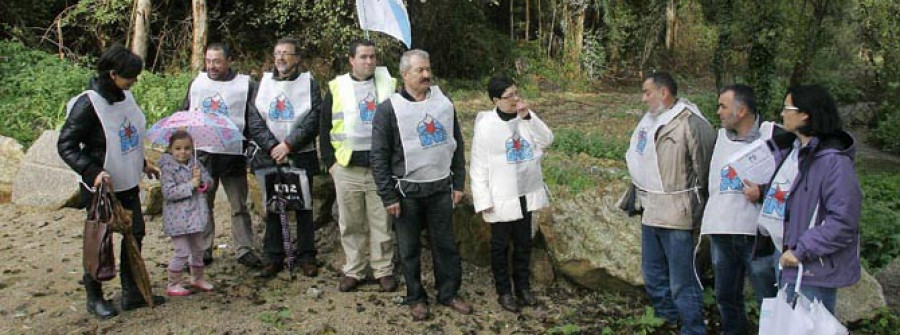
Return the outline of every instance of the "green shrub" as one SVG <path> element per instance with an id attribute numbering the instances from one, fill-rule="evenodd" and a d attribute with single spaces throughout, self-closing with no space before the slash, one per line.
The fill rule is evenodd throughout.
<path id="1" fill-rule="evenodd" d="M 27 147 L 38 137 L 43 130 L 56 128 L 64 121 L 66 104 L 69 99 L 86 88 L 92 71 L 74 65 L 46 52 L 32 50 L 18 42 L 0 41 L 0 77 L 4 81 L 0 88 L 0 110 L 4 115 L 0 120 L 0 135 L 12 137 Z"/>
<path id="2" fill-rule="evenodd" d="M 863 201 L 861 223 L 861 257 L 865 265 L 871 269 L 881 268 L 900 255 L 900 231 L 897 226 L 900 221 L 900 200 L 897 196 L 900 192 L 900 175 L 883 173 L 871 174 L 862 172 L 859 176 L 863 194 Z"/>
<path id="3" fill-rule="evenodd" d="M 583 153 L 595 158 L 600 158 L 618 160 L 623 159 L 629 143 L 618 140 L 607 134 L 591 133 L 585 133 L 582 131 L 571 129 L 559 129 L 554 131 L 554 141 L 551 150 L 563 152 L 572 155 Z"/>
<path id="4" fill-rule="evenodd" d="M 896 153 L 900 153 L 900 137 L 896 136 L 900 133 L 900 112 L 897 111 L 900 105 L 895 105 L 885 104 L 882 110 L 882 114 L 886 116 L 880 121 L 871 136 L 881 145 L 883 150 Z"/>
<path id="5" fill-rule="evenodd" d="M 187 73 L 174 74 L 170 75 L 162 74 L 156 74 L 144 71 L 140 76 L 138 81 L 132 89 L 135 99 L 145 113 L 148 123 L 148 127 L 161 118 L 167 116 L 176 111 L 181 110 L 189 84 L 193 76 Z"/>

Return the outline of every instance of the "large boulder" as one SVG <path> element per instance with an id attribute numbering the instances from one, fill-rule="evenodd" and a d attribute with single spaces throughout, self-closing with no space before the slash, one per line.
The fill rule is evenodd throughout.
<path id="1" fill-rule="evenodd" d="M 881 285 L 885 294 L 886 303 L 890 306 L 895 308 L 900 307 L 900 257 L 896 258 L 890 263 L 876 274 L 876 278 Z"/>
<path id="2" fill-rule="evenodd" d="M 844 323 L 847 323 L 870 318 L 875 316 L 879 308 L 886 306 L 886 302 L 882 287 L 877 280 L 863 268 L 861 280 L 855 285 L 848 287 L 839 289 L 837 295 L 837 301 L 835 313 L 839 320 Z"/>
<path id="3" fill-rule="evenodd" d="M 628 293 L 640 293 L 640 287 L 644 284 L 641 271 L 641 253 L 640 222 L 637 217 L 629 218 L 614 205 L 624 190 L 624 183 L 604 186 L 583 192 L 572 199 L 557 199 L 552 208 L 552 215 L 541 215 L 538 221 L 543 235 L 558 272 L 581 285 L 592 289 Z"/>
<path id="4" fill-rule="evenodd" d="M 9 201 L 13 186 L 13 182 L 19 169 L 20 162 L 25 155 L 22 146 L 14 139 L 3 136 L 0 136 L 0 203 Z"/>
<path id="5" fill-rule="evenodd" d="M 18 173 L 13 184 L 12 197 L 12 202 L 16 204 L 57 209 L 70 205 L 74 205 L 78 203 L 79 184 L 80 176 L 73 171 L 60 157 L 57 151 L 58 131 L 45 131 L 29 149 L 20 164 Z"/>
<path id="6" fill-rule="evenodd" d="M 852 104 L 840 106 L 838 110 L 843 122 L 844 126 L 849 128 L 851 127 L 864 126 L 862 127 L 873 126 L 876 122 L 879 115 L 878 104 L 873 102 L 860 102 Z"/>

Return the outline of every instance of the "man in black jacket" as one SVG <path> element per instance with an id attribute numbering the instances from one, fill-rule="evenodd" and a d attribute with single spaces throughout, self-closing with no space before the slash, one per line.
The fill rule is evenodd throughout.
<path id="1" fill-rule="evenodd" d="M 272 150 L 278 143 L 259 114 L 253 101 L 256 95 L 257 84 L 246 75 L 238 74 L 231 70 L 232 55 L 230 50 L 225 44 L 212 43 L 207 46 L 205 54 L 205 64 L 206 72 L 201 71 L 189 86 L 183 109 L 194 110 L 225 115 L 240 129 L 245 138 L 254 140 L 266 153 Z M 247 167 L 242 145 L 236 145 L 217 152 L 202 152 L 197 156 L 214 179 L 208 192 L 207 200 L 211 215 L 204 231 L 204 263 L 209 264 L 212 260 L 212 249 L 214 245 L 215 223 L 213 212 L 217 189 L 220 184 L 224 187 L 231 209 L 231 232 L 238 263 L 251 268 L 262 268 L 262 263 L 253 251 L 253 238 L 252 221 L 246 205 L 248 194 Z"/>
<path id="2" fill-rule="evenodd" d="M 290 163 L 291 166 L 305 170 L 310 191 L 312 187 L 313 176 L 319 169 L 315 143 L 319 128 L 321 98 L 317 84 L 309 72 L 299 72 L 299 42 L 293 39 L 280 39 L 274 48 L 275 64 L 275 71 L 265 73 L 254 101 L 269 129 L 279 142 L 271 151 L 273 160 L 254 160 L 252 167 L 263 186 L 265 174 L 274 170 L 275 164 Z M 318 275 L 312 210 L 297 210 L 297 234 L 299 249 L 296 253 L 302 273 L 306 276 L 313 277 Z M 260 275 L 267 278 L 272 277 L 282 270 L 285 254 L 280 218 L 277 213 L 267 212 L 266 229 L 264 240 L 264 250 L 270 262 L 263 269 Z"/>
<path id="3" fill-rule="evenodd" d="M 378 106 L 373 121 L 371 165 L 378 192 L 389 215 L 395 216 L 395 226 L 407 289 L 406 303 L 410 306 L 414 320 L 419 321 L 428 318 L 427 295 L 421 283 L 420 264 L 420 237 L 422 229 L 427 229 L 430 236 L 436 282 L 438 302 L 464 314 L 472 313 L 472 307 L 458 296 L 461 280 L 461 262 L 452 228 L 452 207 L 462 199 L 465 179 L 465 161 L 463 140 L 453 104 L 441 91 L 438 86 L 431 86 L 431 68 L 428 52 L 415 49 L 402 54 L 400 65 L 400 71 L 404 79 L 403 89 Z"/>

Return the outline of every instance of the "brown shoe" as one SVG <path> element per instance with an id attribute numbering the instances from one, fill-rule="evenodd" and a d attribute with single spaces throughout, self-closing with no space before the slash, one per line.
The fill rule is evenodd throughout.
<path id="1" fill-rule="evenodd" d="M 315 263 L 301 263 L 300 266 L 301 271 L 305 276 L 310 277 L 316 277 L 318 274 L 318 269 Z"/>
<path id="2" fill-rule="evenodd" d="M 341 280 L 338 287 L 340 292 L 349 292 L 355 289 L 359 283 L 359 280 L 353 277 L 344 275 Z"/>
<path id="3" fill-rule="evenodd" d="M 450 307 L 456 311 L 462 314 L 472 314 L 472 306 L 465 302 L 459 297 L 456 297 L 446 303 L 442 303 L 446 306 Z"/>
<path id="4" fill-rule="evenodd" d="M 274 262 L 276 263 L 271 263 L 264 266 L 261 271 L 257 275 L 258 277 L 263 278 L 272 278 L 276 276 L 283 268 L 283 264 L 280 262 Z"/>
<path id="5" fill-rule="evenodd" d="M 390 275 L 379 278 L 378 281 L 379 283 L 383 292 L 392 292 L 396 290 L 398 286 L 398 284 L 396 280 L 393 275 Z"/>
<path id="6" fill-rule="evenodd" d="M 424 303 L 416 303 L 410 306 L 410 310 L 414 321 L 423 321 L 427 319 L 429 315 L 428 306 Z"/>

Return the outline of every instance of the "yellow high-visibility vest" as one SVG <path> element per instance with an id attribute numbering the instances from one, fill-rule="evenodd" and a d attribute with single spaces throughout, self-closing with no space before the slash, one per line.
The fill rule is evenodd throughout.
<path id="1" fill-rule="evenodd" d="M 371 146 L 371 122 L 366 122 L 362 119 L 359 105 L 361 100 L 356 97 L 353 85 L 354 81 L 349 74 L 344 74 L 329 82 L 329 88 L 332 95 L 332 127 L 330 134 L 336 162 L 342 166 L 348 165 L 353 151 L 370 150 Z M 374 74 L 375 94 L 375 104 L 380 103 L 388 98 L 395 91 L 396 79 L 391 77 L 386 67 L 376 67 Z"/>

